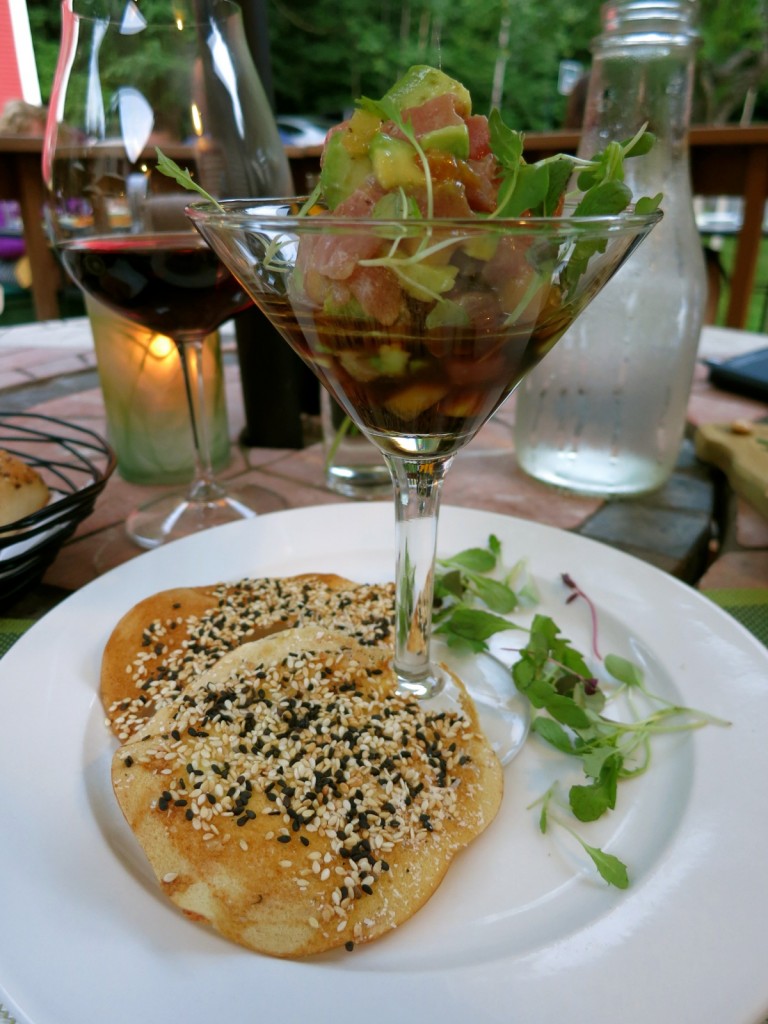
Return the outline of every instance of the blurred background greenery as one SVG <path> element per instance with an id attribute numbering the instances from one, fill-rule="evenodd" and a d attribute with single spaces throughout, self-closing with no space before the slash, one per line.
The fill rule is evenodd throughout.
<path id="1" fill-rule="evenodd" d="M 498 105 L 509 124 L 526 131 L 551 130 L 562 126 L 566 114 L 570 61 L 588 71 L 591 40 L 599 28 L 601 0 L 246 0 L 241 6 L 261 9 L 268 31 L 276 112 L 340 118 L 358 95 L 380 96 L 409 65 L 422 62 L 439 66 L 471 88 L 477 113 Z M 698 61 L 694 123 L 723 123 L 742 120 L 768 120 L 768 0 L 698 0 L 701 43 Z M 27 0 L 44 103 L 48 101 L 58 49 L 60 21 L 59 5 L 51 0 Z M 168 6 L 168 0 L 138 0 L 142 10 Z"/>
<path id="2" fill-rule="evenodd" d="M 589 72 L 591 39 L 599 32 L 601 0 L 241 0 L 251 44 L 278 114 L 339 120 L 348 113 L 354 98 L 362 94 L 378 98 L 411 63 L 437 64 L 470 87 L 477 113 L 498 105 L 508 124 L 524 131 L 548 131 L 580 124 L 580 110 L 572 117 L 569 90 Z M 697 60 L 693 124 L 768 123 L 768 0 L 696 0 L 701 41 Z M 27 0 L 43 103 L 48 102 L 61 38 L 59 0 Z M 755 331 L 768 329 L 768 237 L 764 238 L 747 327 Z M 715 248 L 722 274 L 718 322 L 724 322 L 735 241 L 728 237 L 708 240 Z M 33 314 L 28 287 L 6 285 L 6 308 L 0 324 L 30 319 Z M 164 13 L 196 0 L 135 0 L 149 18 L 155 8 Z M 74 287 L 61 296 L 65 315 L 82 312 L 80 296 Z M 156 63 L 156 54 L 148 52 L 145 60 Z"/>

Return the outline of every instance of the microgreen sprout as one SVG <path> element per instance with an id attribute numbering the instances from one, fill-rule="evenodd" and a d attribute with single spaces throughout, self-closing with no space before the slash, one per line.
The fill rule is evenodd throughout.
<path id="1" fill-rule="evenodd" d="M 602 681 L 591 668 L 586 656 L 574 647 L 551 617 L 535 612 L 530 626 L 524 627 L 506 617 L 532 603 L 533 590 L 529 581 L 516 590 L 521 568 L 505 574 L 501 560 L 501 543 L 493 535 L 485 548 L 471 548 L 439 561 L 435 589 L 434 629 L 451 645 L 477 652 L 487 651 L 490 637 L 508 630 L 527 631 L 527 643 L 514 649 L 518 657 L 510 671 L 518 691 L 528 699 L 534 711 L 530 732 L 582 768 L 583 780 L 570 785 L 565 811 L 584 824 L 595 821 L 616 808 L 620 784 L 647 772 L 652 762 L 652 741 L 662 736 L 685 733 L 708 726 L 726 726 L 730 723 L 697 709 L 676 704 L 650 691 L 641 666 L 617 654 L 607 654 L 601 659 L 597 651 L 597 611 L 594 603 L 566 572 L 560 578 L 571 592 L 567 600 L 583 599 L 589 607 L 592 624 L 592 657 L 602 662 Z M 550 806 L 557 790 L 557 783 L 530 806 L 541 806 L 540 829 L 546 833 L 547 821 L 555 821 L 581 844 L 604 880 L 621 889 L 628 885 L 628 871 L 621 860 L 586 842 L 561 815 L 552 815 Z M 621 720 L 616 709 L 620 697 L 629 712 Z"/>
<path id="2" fill-rule="evenodd" d="M 617 857 L 589 844 L 560 816 L 553 813 L 550 809 L 550 805 L 557 793 L 557 783 L 553 783 L 543 796 L 529 806 L 528 810 L 540 804 L 541 808 L 539 819 L 539 826 L 541 833 L 546 835 L 550 821 L 556 823 L 575 839 L 590 858 L 601 877 L 611 885 L 622 890 L 629 887 L 629 876 L 627 866 Z"/>
<path id="3" fill-rule="evenodd" d="M 583 599 L 589 608 L 592 626 L 592 649 L 595 657 L 601 661 L 601 657 L 598 647 L 598 624 L 597 611 L 592 601 L 589 597 L 578 585 L 568 573 L 563 573 L 561 576 L 562 581 L 572 592 L 565 602 L 568 604 L 579 598 Z"/>

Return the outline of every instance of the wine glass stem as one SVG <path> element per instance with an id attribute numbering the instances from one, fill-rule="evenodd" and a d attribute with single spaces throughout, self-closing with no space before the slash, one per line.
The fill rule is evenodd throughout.
<path id="1" fill-rule="evenodd" d="M 215 480 L 212 465 L 212 457 L 208 415 L 206 405 L 204 369 L 203 371 L 204 338 L 192 338 L 176 341 L 181 361 L 190 417 L 194 448 L 194 476 L 188 496 L 190 501 L 201 501 L 214 500 L 222 495 L 223 491 Z"/>
<path id="2" fill-rule="evenodd" d="M 385 455 L 394 486 L 396 517 L 396 634 L 394 666 L 401 689 L 423 699 L 436 695 L 443 686 L 442 673 L 435 670 L 430 661 L 430 643 L 439 503 L 444 478 L 452 460 L 420 461 Z"/>

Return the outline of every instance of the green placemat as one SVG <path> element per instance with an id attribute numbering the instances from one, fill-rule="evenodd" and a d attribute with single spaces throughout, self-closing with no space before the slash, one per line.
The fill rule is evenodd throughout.
<path id="1" fill-rule="evenodd" d="M 34 623 L 35 619 L 0 618 L 0 657 L 6 653 L 26 630 L 30 628 Z"/>
<path id="2" fill-rule="evenodd" d="M 732 589 L 709 589 L 701 592 L 733 616 L 764 644 L 768 647 L 768 588 Z"/>

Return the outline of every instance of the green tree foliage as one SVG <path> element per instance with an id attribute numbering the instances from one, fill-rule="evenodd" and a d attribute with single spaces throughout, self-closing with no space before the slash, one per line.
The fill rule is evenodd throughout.
<path id="1" fill-rule="evenodd" d="M 599 29 L 599 0 L 267 0 L 274 88 L 278 110 L 341 117 L 359 94 L 377 97 L 412 63 L 432 63 L 461 79 L 471 88 L 477 112 L 487 112 L 491 105 L 499 105 L 507 121 L 523 130 L 550 130 L 562 125 L 567 100 L 556 90 L 561 60 L 578 60 L 588 67 L 590 41 Z M 699 0 L 702 37 L 694 118 L 699 123 L 738 120 L 747 104 L 756 119 L 768 120 L 768 0 Z M 27 0 L 44 102 L 49 98 L 59 44 L 60 11 L 54 0 Z M 137 0 L 139 8 L 149 16 L 154 8 L 168 9 L 170 0 Z M 157 59 L 158 77 L 162 77 L 162 61 Z"/>
<path id="2" fill-rule="evenodd" d="M 36 59 L 43 103 L 48 103 L 58 55 L 60 39 L 60 10 L 58 4 L 45 0 L 27 0 L 27 4 L 34 51 Z"/>
<path id="3" fill-rule="evenodd" d="M 697 63 L 698 73 L 694 116 L 697 121 L 704 123 L 721 123 L 737 119 L 754 104 L 754 118 L 768 120 L 768 0 L 699 0 L 701 9 L 702 43 Z"/>
<path id="4" fill-rule="evenodd" d="M 558 70 L 561 59 L 588 60 L 588 44 L 599 22 L 599 0 L 558 0 L 557 4 L 540 0 L 385 0 L 362 5 L 354 0 L 335 0 L 331 3 L 312 0 L 270 0 L 270 30 L 276 92 L 281 110 L 322 113 L 336 117 L 360 94 L 377 97 L 412 63 L 436 64 L 465 83 L 472 91 L 477 112 L 487 112 L 493 102 L 501 106 L 510 122 L 532 130 L 560 125 L 566 100 L 557 93 Z"/>

